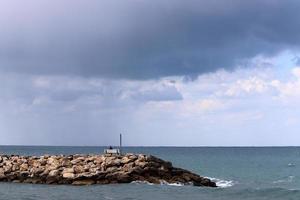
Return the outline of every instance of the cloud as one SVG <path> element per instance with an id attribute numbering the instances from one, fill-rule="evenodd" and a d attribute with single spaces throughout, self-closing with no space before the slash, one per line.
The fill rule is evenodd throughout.
<path id="1" fill-rule="evenodd" d="M 191 81 L 186 81 L 183 76 L 168 77 L 152 80 L 110 80 L 112 79 L 45 75 L 11 74 L 0 74 L 0 111 L 0 136 L 4 138 L 2 144 L 85 145 L 101 145 L 114 144 L 118 133 L 123 132 L 126 136 L 126 145 L 258 145 L 295 144 L 299 128 L 297 122 L 300 117 L 299 107 L 300 87 L 298 73 L 299 67 L 285 68 L 285 73 L 276 73 L 281 67 L 271 63 L 269 67 L 243 68 L 233 71 L 220 70 L 214 73 L 203 74 Z M 295 140 L 283 141 L 275 138 L 283 131 Z M 231 91 L 230 96 L 227 91 Z"/>
<path id="2" fill-rule="evenodd" d="M 242 80 L 237 80 L 230 88 L 229 87 L 225 93 L 226 95 L 231 96 L 240 96 L 244 94 L 255 93 L 261 94 L 269 90 L 269 85 L 264 80 L 260 79 L 257 77 L 249 77 L 251 78 Z"/>
<path id="3" fill-rule="evenodd" d="M 181 94 L 176 87 L 172 85 L 168 85 L 163 82 L 157 82 L 159 83 L 155 83 L 147 85 L 142 86 L 137 89 L 136 87 L 135 90 L 124 91 L 123 94 L 123 98 L 130 98 L 137 101 L 170 101 L 183 100 L 183 98 Z"/>
<path id="4" fill-rule="evenodd" d="M 294 60 L 296 65 L 300 66 L 300 57 L 298 56 L 297 56 L 292 60 Z"/>
<path id="5" fill-rule="evenodd" d="M 300 79 L 300 67 L 296 67 L 292 69 L 292 74 L 298 79 Z"/>
<path id="6" fill-rule="evenodd" d="M 25 107 L 34 112 L 46 111 L 61 113 L 65 110 L 72 111 L 78 111 L 87 112 L 91 110 L 100 111 L 115 109 L 131 106 L 135 106 L 152 101 L 179 101 L 184 99 L 172 81 L 165 79 L 145 81 L 117 80 L 113 80 L 98 78 L 93 79 L 89 78 L 62 76 L 46 76 L 11 74 L 0 74 L 1 87 L 0 100 L 12 106 L 14 110 L 24 110 Z"/>
<path id="7" fill-rule="evenodd" d="M 298 67 L 294 67 L 293 69 L 292 67 L 291 73 L 293 76 L 290 80 L 285 82 L 277 80 L 274 80 L 272 83 L 273 87 L 277 89 L 279 93 L 278 98 L 280 99 L 287 104 L 289 104 L 298 105 L 298 104 L 300 97 L 300 68 Z"/>
<path id="8" fill-rule="evenodd" d="M 300 38 L 299 9 L 300 5 L 299 1 L 293 0 L 284 1 L 274 0 L 255 0 L 250 2 L 232 1 L 201 1 L 191 0 L 185 1 L 175 0 L 149 1 L 125 0 L 121 2 L 113 0 L 90 1 L 78 0 L 70 2 L 66 0 L 29 0 L 25 2 L 20 2 L 16 0 L 6 0 L 1 2 L 0 11 L 0 24 L 1 28 L 0 39 L 0 71 L 5 72 L 26 73 L 38 75 L 70 75 L 106 78 L 145 79 L 177 75 L 194 75 L 215 71 L 221 68 L 232 69 L 240 62 L 261 54 L 268 56 L 286 49 L 299 49 Z"/>

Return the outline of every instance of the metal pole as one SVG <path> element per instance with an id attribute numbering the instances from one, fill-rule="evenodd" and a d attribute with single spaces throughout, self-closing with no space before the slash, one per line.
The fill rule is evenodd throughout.
<path id="1" fill-rule="evenodd" d="M 122 156 L 122 134 L 120 134 L 120 153 Z"/>

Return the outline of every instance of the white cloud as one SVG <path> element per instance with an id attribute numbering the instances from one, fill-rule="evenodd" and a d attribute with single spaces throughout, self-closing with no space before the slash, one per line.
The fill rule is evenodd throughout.
<path id="1" fill-rule="evenodd" d="M 300 78 L 300 67 L 296 67 L 292 69 L 292 74 L 298 78 L 299 80 Z"/>
<path id="2" fill-rule="evenodd" d="M 182 107 L 182 114 L 186 116 L 190 116 L 201 115 L 205 115 L 209 113 L 214 113 L 226 108 L 225 101 L 223 101 L 219 99 L 212 99 L 206 98 L 208 99 L 202 99 L 194 101 L 187 101 L 183 102 Z"/>
<path id="3" fill-rule="evenodd" d="M 254 76 L 255 77 L 250 77 L 249 79 L 239 80 L 237 80 L 234 84 L 229 87 L 225 93 L 226 95 L 231 96 L 237 96 L 245 94 L 251 94 L 256 93 L 260 94 L 266 92 L 269 88 L 269 84 L 263 80 L 259 78 Z"/>
<path id="4" fill-rule="evenodd" d="M 138 101 L 167 101 L 182 100 L 182 96 L 181 94 L 175 86 L 171 83 L 169 83 L 164 80 L 159 80 L 161 81 L 152 81 L 152 83 L 146 82 L 146 84 L 144 83 L 140 83 L 136 82 L 136 85 L 132 88 L 125 88 L 122 92 L 122 98 L 125 99 L 132 99 Z"/>
<path id="5" fill-rule="evenodd" d="M 300 97 L 300 68 L 298 67 L 294 67 L 293 69 L 292 67 L 291 74 L 294 76 L 289 78 L 288 81 L 273 80 L 271 83 L 272 86 L 277 89 L 279 93 L 278 98 L 282 100 L 283 102 L 288 103 L 295 103 L 295 101 L 298 101 Z"/>

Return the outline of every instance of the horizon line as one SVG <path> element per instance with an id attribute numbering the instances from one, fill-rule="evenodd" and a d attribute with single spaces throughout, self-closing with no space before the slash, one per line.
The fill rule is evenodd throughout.
<path id="1" fill-rule="evenodd" d="M 128 145 L 124 146 L 125 145 L 121 146 L 127 148 L 264 148 L 268 147 L 269 148 L 276 147 L 280 148 L 281 147 L 300 147 L 300 145 L 227 145 L 229 146 L 217 145 L 207 146 L 203 145 L 197 146 L 192 145 L 194 146 L 170 145 L 157 145 L 159 146 L 153 145 Z M 107 146 L 119 147 L 119 145 L 18 145 L 4 144 L 0 144 L 0 147 L 12 146 L 19 147 L 109 147 Z"/>

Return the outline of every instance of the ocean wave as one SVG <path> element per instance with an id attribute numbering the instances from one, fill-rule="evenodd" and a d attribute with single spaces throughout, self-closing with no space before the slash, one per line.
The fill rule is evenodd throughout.
<path id="1" fill-rule="evenodd" d="M 183 186 L 187 184 L 179 183 L 180 182 L 174 183 L 169 183 L 163 180 L 161 180 L 160 183 L 162 185 L 176 186 Z"/>
<path id="2" fill-rule="evenodd" d="M 187 185 L 189 184 L 178 183 L 180 182 L 174 183 L 170 183 L 166 181 L 162 180 L 160 181 L 160 185 L 176 186 L 182 186 Z M 133 181 L 130 183 L 139 184 L 143 184 L 152 185 L 156 185 L 147 181 Z"/>
<path id="3" fill-rule="evenodd" d="M 293 182 L 294 178 L 294 176 L 288 176 L 288 177 L 284 179 L 280 179 L 272 182 L 275 184 L 282 183 L 288 183 Z"/>
<path id="4" fill-rule="evenodd" d="M 288 163 L 287 167 L 288 166 L 289 167 L 293 167 L 297 166 L 293 163 Z"/>
<path id="5" fill-rule="evenodd" d="M 217 187 L 224 188 L 232 187 L 235 183 L 235 181 L 229 180 L 224 180 L 216 178 L 206 177 L 204 178 L 207 178 L 215 182 L 216 182 Z M 188 184 L 180 183 L 181 182 L 174 183 L 170 183 L 166 181 L 162 180 L 160 181 L 160 185 L 177 186 L 177 187 L 179 186 L 183 186 L 192 185 L 192 183 Z M 143 184 L 152 185 L 156 185 L 147 181 L 133 181 L 130 183 L 139 184 Z"/>
<path id="6" fill-rule="evenodd" d="M 235 185 L 235 181 L 231 180 L 224 180 L 216 178 L 209 177 L 205 177 L 215 182 L 217 186 L 217 187 L 224 188 L 233 187 L 231 186 Z"/>
<path id="7" fill-rule="evenodd" d="M 133 181 L 130 183 L 137 184 L 141 184 L 154 185 L 154 184 L 147 181 Z"/>

